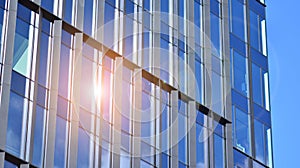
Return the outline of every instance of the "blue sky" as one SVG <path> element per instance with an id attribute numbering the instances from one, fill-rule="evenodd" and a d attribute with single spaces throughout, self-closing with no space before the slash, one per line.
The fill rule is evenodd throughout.
<path id="1" fill-rule="evenodd" d="M 275 1 L 269 0 L 267 2 L 267 23 L 268 37 L 269 59 L 271 94 L 271 100 L 273 132 L 273 145 L 275 164 L 274 163 L 275 168 L 299 167 L 300 157 L 300 109 L 298 106 L 300 103 L 300 51 L 299 53 L 300 46 L 300 0 L 294 0 L 285 1 L 275 0 Z"/>

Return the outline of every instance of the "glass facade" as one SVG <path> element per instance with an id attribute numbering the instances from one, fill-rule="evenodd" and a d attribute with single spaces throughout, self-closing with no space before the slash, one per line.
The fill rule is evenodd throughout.
<path id="1" fill-rule="evenodd" d="M 272 131 L 270 114 L 268 58 L 266 34 L 265 2 L 256 0 L 142 0 L 65 0 L 61 1 L 41 0 L 38 4 L 34 1 L 0 0 L 0 101 L 1 107 L 0 152 L 6 156 L 0 158 L 0 165 L 7 167 L 115 167 L 139 167 L 143 168 L 166 167 L 228 168 L 235 167 L 272 168 Z"/>

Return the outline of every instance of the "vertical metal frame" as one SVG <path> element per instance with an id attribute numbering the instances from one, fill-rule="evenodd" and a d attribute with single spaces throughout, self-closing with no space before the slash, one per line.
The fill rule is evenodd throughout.
<path id="1" fill-rule="evenodd" d="M 60 59 L 61 43 L 62 25 L 62 21 L 58 20 L 55 20 L 53 26 L 53 43 L 52 47 L 53 53 L 51 63 L 50 71 L 51 71 L 50 75 L 50 79 L 49 83 L 51 83 L 49 93 L 49 111 L 48 120 L 46 124 L 46 128 L 45 135 L 46 135 L 45 142 L 45 153 L 44 166 L 47 167 L 54 167 L 54 159 L 55 141 L 56 129 L 52 129 L 56 127 L 57 102 L 57 100 L 59 81 L 59 75 Z"/>
<path id="2" fill-rule="evenodd" d="M 75 53 L 75 57 L 73 61 L 74 70 L 72 74 L 73 78 L 72 83 L 73 81 L 73 87 L 71 90 L 71 114 L 70 131 L 69 138 L 70 136 L 69 145 L 67 165 L 69 167 L 77 167 L 78 147 L 78 132 L 79 126 L 80 98 L 80 85 L 81 75 L 84 75 L 81 73 L 82 65 L 82 52 L 83 38 L 83 34 L 81 33 L 75 33 L 74 45 Z"/>
<path id="3" fill-rule="evenodd" d="M 113 119 L 112 138 L 112 157 L 111 159 L 112 167 L 116 168 L 120 167 L 120 156 L 121 136 L 121 117 L 122 101 L 122 91 L 122 84 L 123 72 L 122 74 L 123 68 L 123 58 L 119 57 L 115 58 L 114 80 L 113 87 Z"/>

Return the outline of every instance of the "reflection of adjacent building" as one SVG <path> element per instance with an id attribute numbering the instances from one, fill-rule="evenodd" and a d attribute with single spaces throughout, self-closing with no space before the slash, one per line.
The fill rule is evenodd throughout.
<path id="1" fill-rule="evenodd" d="M 0 68 L 1 72 L 0 93 L 0 167 L 154 167 L 198 167 L 209 168 L 252 167 L 256 168 L 273 167 L 268 72 L 268 57 L 266 39 L 266 29 L 265 6 L 263 0 L 161 0 L 82 0 L 0 0 Z"/>

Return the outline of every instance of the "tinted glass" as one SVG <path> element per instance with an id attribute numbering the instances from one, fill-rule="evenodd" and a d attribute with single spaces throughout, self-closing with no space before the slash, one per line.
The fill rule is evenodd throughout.
<path id="1" fill-rule="evenodd" d="M 66 158 L 67 140 L 67 121 L 59 117 L 56 117 L 56 131 L 55 140 L 54 157 L 54 167 L 65 167 L 66 165 Z"/>
<path id="2" fill-rule="evenodd" d="M 22 144 L 24 143 L 23 136 L 24 132 L 23 131 L 24 127 L 22 127 L 22 125 L 24 121 L 23 117 L 23 113 L 27 113 L 28 104 L 27 100 L 11 91 L 10 96 L 9 106 L 8 115 L 7 131 L 6 142 L 6 148 L 8 152 L 18 157 L 19 157 L 23 156 L 24 152 L 24 148 L 22 148 Z"/>
<path id="3" fill-rule="evenodd" d="M 214 159 L 215 157 L 214 164 L 215 168 L 224 168 L 224 142 L 223 138 L 222 138 L 219 136 L 215 134 L 214 135 Z"/>
<path id="4" fill-rule="evenodd" d="M 89 36 L 90 35 L 92 34 L 92 30 L 93 8 L 93 0 L 85 0 L 84 7 L 84 27 L 83 27 L 85 34 L 86 32 Z"/>
<path id="5" fill-rule="evenodd" d="M 233 85 L 235 89 L 245 96 L 249 95 L 248 94 L 248 85 L 247 78 L 248 80 L 247 71 L 247 62 L 246 58 L 233 50 L 232 56 L 233 76 Z"/>
<path id="6" fill-rule="evenodd" d="M 231 9 L 231 15 L 232 32 L 237 36 L 243 40 L 245 40 L 245 19 L 244 21 L 245 15 L 244 4 L 239 0 L 232 0 Z"/>
<path id="7" fill-rule="evenodd" d="M 204 141 L 205 141 L 204 130 L 203 126 L 199 125 L 201 124 L 196 124 L 196 167 L 199 168 L 204 168 L 206 164 L 205 161 L 205 154 L 206 156 L 205 152 Z"/>
<path id="8" fill-rule="evenodd" d="M 90 161 L 89 157 L 90 151 L 89 153 L 90 145 L 90 134 L 81 128 L 79 128 L 78 131 L 78 148 L 77 163 L 77 167 L 80 168 L 84 167 L 88 167 L 90 166 L 89 159 Z"/>
<path id="9" fill-rule="evenodd" d="M 73 22 L 72 21 L 72 2 L 73 4 L 72 0 L 64 0 L 64 20 L 68 22 L 69 23 Z"/>
<path id="10" fill-rule="evenodd" d="M 253 98 L 254 102 L 260 105 L 264 105 L 262 104 L 263 98 L 263 93 L 262 82 L 261 69 L 256 65 L 252 63 L 252 76 Z"/>
<path id="11" fill-rule="evenodd" d="M 45 109 L 39 106 L 36 106 L 36 117 L 34 133 L 34 138 L 33 155 L 33 161 L 32 159 L 33 164 L 39 167 L 42 167 L 43 157 L 44 139 L 45 121 L 46 114 L 45 113 Z"/>
<path id="12" fill-rule="evenodd" d="M 32 29 L 32 26 L 20 19 L 17 19 L 16 26 L 16 30 L 14 43 L 14 47 L 13 66 L 13 70 L 29 78 L 31 58 L 29 51 L 30 50 L 29 45 L 29 30 Z"/>
<path id="13" fill-rule="evenodd" d="M 54 0 L 42 0 L 41 2 L 41 6 L 50 12 L 54 11 L 53 10 L 53 4 Z"/>

